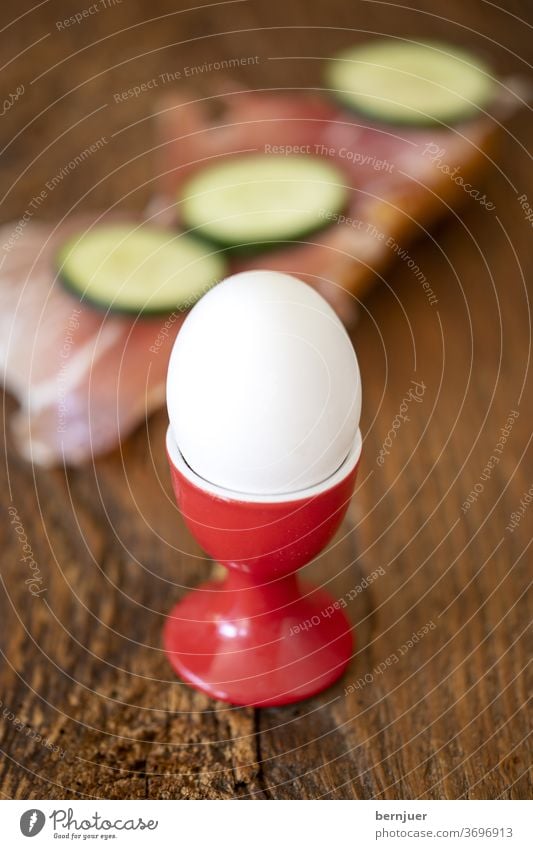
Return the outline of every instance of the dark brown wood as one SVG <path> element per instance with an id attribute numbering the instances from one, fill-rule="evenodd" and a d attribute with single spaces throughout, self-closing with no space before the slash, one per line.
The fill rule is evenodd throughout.
<path id="1" fill-rule="evenodd" d="M 2 606 L 0 638 L 4 660 L 0 689 L 1 793 L 6 798 L 523 798 L 530 795 L 526 677 L 531 506 L 514 532 L 505 529 L 532 482 L 530 327 L 531 229 L 516 198 L 525 193 L 533 206 L 533 180 L 524 146 L 531 138 L 531 123 L 525 109 L 504 130 L 500 159 L 490 169 L 485 190 L 497 207 L 491 214 L 474 201 L 408 250 L 437 293 L 438 304 L 431 308 L 405 262 L 398 261 L 364 304 L 354 338 L 364 380 L 364 458 L 351 514 L 333 546 L 308 570 L 340 597 L 377 569 L 384 571 L 348 606 L 358 633 L 358 651 L 343 681 L 320 697 L 289 708 L 263 711 L 229 709 L 187 689 L 174 679 L 161 650 L 160 632 L 165 613 L 186 587 L 195 584 L 212 568 L 185 529 L 171 495 L 163 447 L 166 413 L 157 414 L 116 452 L 82 471 L 39 471 L 18 458 L 8 433 L 0 489 L 2 504 Z M 240 71 L 250 86 L 317 85 L 320 58 L 368 32 L 446 37 L 487 54 L 501 74 L 525 72 L 531 45 L 526 3 L 446 2 L 419 0 L 414 8 L 379 2 L 243 2 L 180 13 L 174 2 L 124 2 L 62 30 L 55 23 L 73 14 L 72 3 L 51 2 L 13 24 L 4 34 L 3 98 L 23 82 L 26 93 L 1 119 L 3 220 L 20 216 L 44 182 L 90 142 L 105 135 L 106 147 L 52 191 L 39 214 L 51 218 L 64 213 L 87 191 L 83 206 L 114 204 L 140 210 L 149 196 L 153 170 L 149 93 L 117 104 L 112 95 L 160 74 L 218 59 L 258 54 L 262 62 Z M 15 507 L 47 589 L 39 599 L 30 595 L 10 507 Z M 464 514 L 461 505 L 478 482 L 512 410 L 520 412 L 499 459 L 476 502 Z M 375 460 L 413 379 L 426 385 L 420 404 L 413 401 L 382 467 Z M 424 625 L 429 631 L 405 652 L 401 647 Z M 4 23 L 25 9 L 5 8 Z"/>

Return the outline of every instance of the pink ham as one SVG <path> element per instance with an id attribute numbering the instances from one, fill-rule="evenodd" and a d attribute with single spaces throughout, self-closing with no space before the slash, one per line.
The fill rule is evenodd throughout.
<path id="1" fill-rule="evenodd" d="M 323 98 L 312 95 L 247 92 L 229 84 L 221 95 L 196 99 L 193 92 L 184 90 L 161 101 L 157 110 L 160 196 L 155 206 L 166 223 L 176 216 L 174 204 L 180 187 L 189 174 L 220 157 L 245 152 L 300 152 L 329 157 L 341 168 L 352 191 L 345 221 L 335 222 L 303 243 L 234 261 L 233 271 L 249 268 L 271 268 L 297 274 L 322 291 L 348 325 L 354 318 L 356 301 L 395 253 L 386 245 L 388 238 L 405 242 L 442 213 L 468 196 L 436 163 L 435 149 L 444 151 L 439 159 L 452 170 L 457 166 L 465 180 L 471 180 L 489 161 L 485 154 L 494 135 L 495 122 L 485 117 L 451 129 L 418 129 L 372 125 Z"/>
<path id="2" fill-rule="evenodd" d="M 58 248 L 71 233 L 84 229 L 91 222 L 78 217 L 59 227 L 29 222 L 8 250 L 4 249 L 0 277 L 0 361 L 3 367 L 5 385 L 18 399 L 20 406 L 13 419 L 12 426 L 17 445 L 24 456 L 41 465 L 63 463 L 80 464 L 115 447 L 139 422 L 164 403 L 166 370 L 173 341 L 182 321 L 182 315 L 146 320 L 138 320 L 97 311 L 65 292 L 56 279 L 53 261 Z M 14 227 L 7 224 L 0 232 L 0 245 L 10 244 Z"/>
<path id="3" fill-rule="evenodd" d="M 494 125 L 488 118 L 448 131 L 401 130 L 368 126 L 324 99 L 311 95 L 240 92 L 229 87 L 219 96 L 199 100 L 183 91 L 161 103 L 157 118 L 159 141 L 159 193 L 149 209 L 151 222 L 172 223 L 176 220 L 175 197 L 182 182 L 192 171 L 222 155 L 284 147 L 332 157 L 342 169 L 353 194 L 345 222 L 335 222 L 305 242 L 232 262 L 234 271 L 252 267 L 273 268 L 300 275 L 323 292 L 348 324 L 354 320 L 356 303 L 378 271 L 395 255 L 385 243 L 389 236 L 402 244 L 451 204 L 467 197 L 424 151 L 430 143 L 445 150 L 444 161 L 452 170 L 457 164 L 466 180 L 482 168 Z M 100 312 L 82 304 L 58 285 L 53 265 L 57 249 L 71 233 L 86 228 L 93 219 L 75 217 L 58 227 L 28 221 L 16 234 L 14 224 L 3 227 L 0 238 L 0 360 L 4 368 L 4 383 L 21 403 L 12 423 L 16 440 L 23 455 L 40 464 L 79 464 L 114 447 L 151 412 L 164 403 L 166 369 L 171 348 L 183 318 L 180 314 L 142 321 Z M 372 225 L 384 238 L 372 235 Z"/>

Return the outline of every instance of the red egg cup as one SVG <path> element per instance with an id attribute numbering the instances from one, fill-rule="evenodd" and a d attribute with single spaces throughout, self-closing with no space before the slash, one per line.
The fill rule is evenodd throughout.
<path id="1" fill-rule="evenodd" d="M 167 433 L 167 452 L 177 503 L 191 532 L 209 555 L 229 569 L 225 580 L 207 582 L 185 595 L 167 617 L 164 629 L 164 649 L 177 674 L 191 685 L 217 699 L 237 705 L 268 706 L 288 704 L 317 694 L 341 676 L 353 654 L 352 627 L 329 593 L 298 581 L 295 572 L 318 555 L 333 537 L 343 519 L 353 491 L 361 450 L 360 432 L 348 456 L 337 472 L 319 485 L 289 495 L 249 496 L 219 488 L 197 476 L 185 462 L 169 429 Z"/>

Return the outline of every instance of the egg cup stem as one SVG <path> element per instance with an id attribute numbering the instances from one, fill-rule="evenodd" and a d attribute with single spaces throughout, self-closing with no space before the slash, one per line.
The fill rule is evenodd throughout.
<path id="1" fill-rule="evenodd" d="M 167 619 L 164 632 L 165 651 L 173 667 L 181 678 L 211 696 L 236 705 L 261 706 L 283 705 L 312 696 L 329 686 L 343 673 L 352 655 L 353 643 L 350 624 L 329 593 L 300 582 L 294 573 L 260 585 L 247 573 L 230 567 L 226 580 L 207 582 L 185 596 L 173 609 Z"/>

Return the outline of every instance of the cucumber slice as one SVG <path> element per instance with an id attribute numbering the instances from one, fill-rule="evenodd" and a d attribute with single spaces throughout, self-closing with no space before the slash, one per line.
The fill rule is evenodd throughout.
<path id="1" fill-rule="evenodd" d="M 176 309 L 185 309 L 192 305 L 204 292 L 224 276 L 225 261 L 208 246 L 190 236 L 147 226 L 103 225 L 72 237 L 60 250 L 57 259 L 61 282 L 84 299 L 98 306 L 129 313 L 166 313 Z"/>
<path id="2" fill-rule="evenodd" d="M 453 123 L 476 115 L 492 99 L 494 88 L 490 70 L 468 53 L 437 42 L 415 44 L 383 39 L 341 52 L 327 67 L 326 76 L 328 87 L 334 91 L 335 96 L 351 107 L 383 122 L 407 124 Z"/>
<path id="3" fill-rule="evenodd" d="M 191 178 L 182 189 L 180 196 L 182 221 L 188 228 L 226 248 L 249 248 L 256 245 L 258 250 L 268 245 L 301 238 L 325 226 L 328 222 L 327 215 L 341 210 L 346 204 L 348 194 L 343 173 L 330 163 L 318 157 L 304 155 L 282 156 L 267 154 L 237 156 L 206 168 Z"/>

